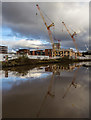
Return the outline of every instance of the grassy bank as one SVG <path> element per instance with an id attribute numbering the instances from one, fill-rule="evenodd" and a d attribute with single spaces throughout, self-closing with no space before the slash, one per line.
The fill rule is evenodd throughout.
<path id="1" fill-rule="evenodd" d="M 44 60 L 34 59 L 30 59 L 27 57 L 23 56 L 21 57 L 20 57 L 16 59 L 7 61 L 8 62 L 3 61 L 2 63 L 2 67 L 9 67 L 22 66 L 29 65 L 29 66 L 33 65 L 37 65 L 48 64 L 58 63 L 65 64 L 69 64 L 75 62 L 81 62 L 85 61 L 83 62 L 87 61 L 91 61 L 91 60 L 82 60 L 74 59 L 76 60 L 72 59 L 68 59 L 67 57 L 63 58 L 55 59 Z"/>

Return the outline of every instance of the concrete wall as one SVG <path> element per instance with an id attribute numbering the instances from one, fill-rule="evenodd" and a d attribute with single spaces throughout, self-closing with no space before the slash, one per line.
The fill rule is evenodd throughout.
<path id="1" fill-rule="evenodd" d="M 49 59 L 49 56 L 45 56 L 39 55 L 41 56 L 37 55 L 39 56 L 35 55 L 28 55 L 28 58 L 31 59 Z"/>
<path id="2" fill-rule="evenodd" d="M 8 56 L 8 60 L 10 60 L 18 58 L 18 56 L 13 54 L 0 54 L 0 61 L 5 61 L 5 56 Z"/>

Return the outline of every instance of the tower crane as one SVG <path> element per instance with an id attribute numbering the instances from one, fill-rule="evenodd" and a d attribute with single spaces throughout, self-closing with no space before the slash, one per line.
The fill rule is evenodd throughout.
<path id="1" fill-rule="evenodd" d="M 69 30 L 63 21 L 62 23 L 65 27 L 67 31 L 73 40 L 73 42 L 77 51 L 77 52 L 79 55 L 80 57 L 80 53 L 77 47 L 77 44 L 76 44 L 74 36 L 76 35 L 76 33 L 75 31 L 72 35 Z"/>
<path id="2" fill-rule="evenodd" d="M 54 26 L 54 23 L 53 23 L 49 25 L 48 26 L 43 15 L 38 4 L 36 4 L 38 11 L 39 9 L 40 15 L 41 16 L 46 27 L 47 28 L 49 37 L 51 42 L 52 48 L 53 52 L 54 51 L 53 44 L 54 44 L 52 34 L 50 28 L 50 27 Z"/>

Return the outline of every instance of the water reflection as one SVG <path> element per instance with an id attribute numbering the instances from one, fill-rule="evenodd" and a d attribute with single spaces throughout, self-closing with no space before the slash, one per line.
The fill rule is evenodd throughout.
<path id="1" fill-rule="evenodd" d="M 83 65 L 81 64 L 75 63 L 73 64 L 69 64 L 65 66 L 58 64 L 51 65 L 39 67 L 36 67 L 32 69 L 29 69 L 29 67 L 21 67 L 17 68 L 19 67 L 8 69 L 4 69 L 5 73 L 5 77 L 8 77 L 8 71 L 11 72 L 9 71 L 13 71 L 13 74 L 16 76 L 20 76 L 25 77 L 23 76 L 28 77 L 36 77 L 34 76 L 40 77 L 41 75 L 41 73 L 50 72 L 51 72 L 56 75 L 60 75 L 60 72 L 65 70 L 66 71 L 70 71 L 75 70 L 76 67 L 80 67 Z"/>
<path id="2" fill-rule="evenodd" d="M 23 67 L 19 68 L 5 69 L 3 71 L 3 76 L 2 80 L 3 84 L 3 117 L 11 117 L 18 118 L 16 117 L 37 118 L 54 118 L 52 117 L 59 118 L 63 118 L 67 117 L 72 118 L 74 117 L 79 118 L 84 117 L 88 117 L 89 113 L 89 87 L 88 81 L 89 79 L 88 74 L 88 70 L 90 70 L 83 66 L 82 67 L 83 63 L 76 63 L 74 64 L 65 65 L 57 64 L 53 64 L 43 66 L 39 66 L 31 68 Z"/>
<path id="3" fill-rule="evenodd" d="M 76 80 L 78 69 L 82 66 L 79 66 L 75 72 L 73 78 L 72 82 L 71 83 L 67 89 L 63 96 L 63 100 L 65 98 L 68 92 L 71 87 L 72 86 L 76 88 L 77 88 L 77 85 L 79 85 L 75 82 Z"/>
<path id="4" fill-rule="evenodd" d="M 44 105 L 47 98 L 49 96 L 53 98 L 55 97 L 55 95 L 53 91 L 52 90 L 53 86 L 54 74 L 53 74 L 50 80 L 50 81 L 47 92 L 46 93 L 40 107 L 36 117 L 38 118 L 41 112 L 43 105 Z"/>
<path id="5" fill-rule="evenodd" d="M 52 97 L 53 99 L 55 97 L 55 93 L 54 95 L 55 91 L 53 92 L 51 92 L 53 87 L 53 82 L 55 81 L 54 78 L 55 75 L 60 75 L 60 70 L 69 70 L 67 71 L 71 70 L 75 70 L 74 69 L 76 66 L 77 68 L 74 73 L 73 75 L 73 79 L 71 83 L 64 94 L 62 98 L 64 99 L 66 96 L 68 92 L 72 85 L 73 86 L 74 86 L 76 89 L 78 84 L 74 81 L 76 81 L 77 73 L 79 69 L 82 65 L 79 65 L 75 64 L 73 65 L 69 65 L 65 67 L 63 66 L 55 65 L 51 65 L 45 68 L 45 71 L 49 71 L 53 73 L 51 78 L 50 81 L 48 88 L 48 89 L 45 95 L 42 103 L 38 112 L 37 116 L 38 118 L 41 112 L 42 108 L 43 107 L 48 96 Z"/>
<path id="6" fill-rule="evenodd" d="M 5 77 L 8 77 L 8 70 L 5 70 Z"/>

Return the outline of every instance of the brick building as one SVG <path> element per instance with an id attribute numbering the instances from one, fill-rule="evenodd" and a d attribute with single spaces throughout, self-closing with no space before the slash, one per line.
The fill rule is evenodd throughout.
<path id="1" fill-rule="evenodd" d="M 17 55 L 18 54 L 24 55 L 23 54 L 25 55 L 26 54 L 30 55 L 30 50 L 28 49 L 20 49 L 17 51 Z"/>
<path id="2" fill-rule="evenodd" d="M 34 51 L 30 51 L 30 55 L 45 55 L 45 51 L 43 50 L 38 50 Z"/>
<path id="3" fill-rule="evenodd" d="M 52 57 L 52 49 L 45 49 L 45 55 L 51 57 Z"/>
<path id="4" fill-rule="evenodd" d="M 75 52 L 71 49 L 59 49 L 54 51 L 51 49 L 39 50 L 31 51 L 28 49 L 19 49 L 17 52 L 17 54 L 25 54 L 32 55 L 36 56 L 34 55 L 38 56 L 36 55 L 42 56 L 46 56 L 53 57 L 51 56 L 56 57 L 66 57 L 64 56 L 72 57 L 76 58 L 77 57 L 77 53 Z"/>
<path id="5" fill-rule="evenodd" d="M 8 47 L 6 46 L 1 46 L 0 44 L 0 54 L 7 54 L 8 52 Z"/>

